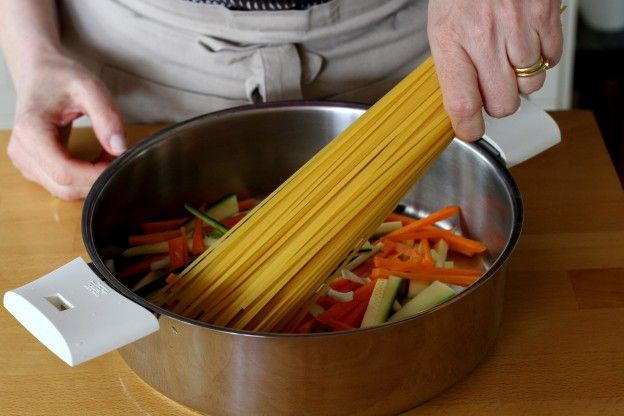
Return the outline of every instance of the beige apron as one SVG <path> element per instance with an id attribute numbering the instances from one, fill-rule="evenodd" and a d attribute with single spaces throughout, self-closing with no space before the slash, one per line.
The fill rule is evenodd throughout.
<path id="1" fill-rule="evenodd" d="M 428 52 L 426 33 L 426 0 L 336 0 L 304 10 L 282 11 L 231 11 L 221 6 L 198 4 L 183 0 L 59 0 L 59 7 L 63 41 L 69 52 L 100 76 L 109 88 L 127 122 L 177 121 L 216 110 L 261 101 L 304 99 L 374 102 L 420 62 Z"/>

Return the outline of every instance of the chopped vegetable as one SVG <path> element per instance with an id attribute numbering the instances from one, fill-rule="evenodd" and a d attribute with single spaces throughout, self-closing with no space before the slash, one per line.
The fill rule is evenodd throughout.
<path id="1" fill-rule="evenodd" d="M 332 288 L 328 288 L 328 296 L 329 296 L 341 302 L 349 302 L 353 300 L 353 295 L 354 295 L 353 291 L 343 292 L 336 290 Z"/>
<path id="2" fill-rule="evenodd" d="M 461 265 L 468 264 L 462 260 L 484 252 L 487 248 L 482 242 L 459 235 L 454 231 L 440 228 L 436 224 L 460 213 L 459 206 L 449 206 L 419 219 L 392 212 L 378 228 L 373 236 L 376 240 L 362 240 L 340 268 L 321 287 L 310 301 L 285 327 L 293 332 L 305 333 L 348 330 L 373 326 L 405 318 L 439 305 L 464 290 L 482 276 L 483 270 L 464 266 L 455 268 L 456 261 Z M 142 293 L 159 292 L 163 285 L 172 285 L 180 279 L 176 273 L 219 241 L 221 236 L 242 220 L 257 203 L 256 199 L 250 198 L 239 200 L 235 194 L 228 194 L 205 209 L 206 204 L 199 204 L 199 209 L 187 203 L 183 207 L 194 216 L 139 224 L 143 233 L 128 236 L 128 248 L 109 252 L 115 258 L 107 260 L 107 266 L 133 290 Z"/>
<path id="3" fill-rule="evenodd" d="M 397 312 L 389 318 L 389 322 L 400 320 L 419 313 L 439 305 L 456 295 L 456 293 L 452 288 L 445 284 L 438 281 L 435 281 L 426 288 L 407 303 Z"/>
<path id="4" fill-rule="evenodd" d="M 205 249 L 204 238 L 204 232 L 201 219 L 197 218 L 195 220 L 195 225 L 193 230 L 192 243 L 191 253 L 195 256 L 197 256 L 202 253 Z"/>
<path id="5" fill-rule="evenodd" d="M 392 307 L 397 295 L 402 279 L 395 276 L 391 276 L 387 279 L 379 279 L 376 281 L 375 288 L 372 295 L 362 321 L 361 327 L 366 327 L 379 325 L 385 322 L 390 314 Z"/>
<path id="6" fill-rule="evenodd" d="M 213 227 L 222 234 L 225 234 L 229 229 L 218 221 L 217 219 L 213 218 L 208 215 L 201 212 L 189 204 L 185 204 L 184 207 L 195 216 L 200 219 L 207 224 Z"/>
<path id="7" fill-rule="evenodd" d="M 341 272 L 342 277 L 345 279 L 355 283 L 364 285 L 370 282 L 370 278 L 362 277 L 359 276 L 347 269 L 342 269 Z"/>

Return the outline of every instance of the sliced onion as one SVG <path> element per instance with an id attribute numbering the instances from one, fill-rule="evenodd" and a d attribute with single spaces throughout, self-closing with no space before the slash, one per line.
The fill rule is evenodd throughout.
<path id="1" fill-rule="evenodd" d="M 348 302 L 353 300 L 354 295 L 353 291 L 346 292 L 342 292 L 332 289 L 334 288 L 329 288 L 327 294 L 334 299 L 341 302 Z"/>
<path id="2" fill-rule="evenodd" d="M 342 269 L 341 272 L 341 276 L 345 279 L 353 282 L 356 283 L 364 285 L 365 284 L 370 283 L 370 278 L 363 278 L 359 276 L 347 269 Z"/>

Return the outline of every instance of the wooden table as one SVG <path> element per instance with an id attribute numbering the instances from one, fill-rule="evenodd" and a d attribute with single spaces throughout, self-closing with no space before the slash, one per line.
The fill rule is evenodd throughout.
<path id="1" fill-rule="evenodd" d="M 474 372 L 444 393 L 408 414 L 416 415 L 624 415 L 624 196 L 591 113 L 580 111 L 554 113 L 562 129 L 563 143 L 511 170 L 520 186 L 525 204 L 526 221 L 522 237 L 511 259 L 501 334 L 493 350 Z M 114 352 L 74 368 L 66 366 L 22 328 L 5 309 L 0 308 L 0 415 L 191 415 L 195 413 L 167 399 L 142 382 Z M 0 292 L 21 286 L 78 256 L 87 258 L 80 234 L 81 202 L 64 202 L 51 197 L 39 187 L 26 181 L 11 164 L 3 149 L 0 159 Z M 88 130 L 78 130 L 72 137 L 72 150 L 86 157 L 95 155 L 94 139 Z M 135 139 L 155 130 L 157 126 L 130 126 L 127 133 Z M 6 148 L 9 132 L 0 132 L 0 147 Z"/>

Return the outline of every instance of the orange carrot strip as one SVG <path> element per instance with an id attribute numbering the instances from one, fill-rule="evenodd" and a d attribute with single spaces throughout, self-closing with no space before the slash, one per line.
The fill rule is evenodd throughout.
<path id="1" fill-rule="evenodd" d="M 373 291 L 375 284 L 374 282 L 370 282 L 364 285 L 363 285 L 354 291 L 354 301 L 357 302 L 364 301 L 368 302 L 373 292 Z"/>
<path id="2" fill-rule="evenodd" d="M 134 246 L 163 242 L 175 237 L 179 235 L 179 230 L 171 230 L 169 231 L 164 231 L 141 235 L 130 235 L 128 238 L 128 246 Z"/>
<path id="3" fill-rule="evenodd" d="M 179 276 L 173 273 L 170 273 L 166 278 L 165 280 L 167 284 L 172 284 L 176 282 L 179 278 Z"/>
<path id="4" fill-rule="evenodd" d="M 169 251 L 170 261 L 170 270 L 174 270 L 185 265 L 187 263 L 188 253 L 187 255 L 188 249 L 186 239 L 181 236 L 176 238 L 168 240 Z"/>
<path id="5" fill-rule="evenodd" d="M 391 258 L 375 257 L 374 262 L 375 267 L 378 268 L 386 269 L 394 271 L 403 271 L 407 272 L 412 270 L 413 266 L 409 263 L 411 262 L 402 261 L 396 258 Z"/>
<path id="6" fill-rule="evenodd" d="M 384 244 L 382 250 L 376 255 L 379 256 L 386 257 L 392 254 L 393 251 L 395 251 L 395 242 L 384 237 L 379 240 L 379 241 Z"/>
<path id="7" fill-rule="evenodd" d="M 480 253 L 485 252 L 487 249 L 486 245 L 479 241 L 460 236 L 450 231 L 432 227 L 432 229 L 426 229 L 408 234 L 410 238 L 419 239 L 431 238 L 432 239 L 444 239 L 448 244 L 450 250 L 469 256 Z"/>
<path id="8" fill-rule="evenodd" d="M 329 318 L 337 320 L 341 320 L 347 315 L 356 307 L 359 302 L 353 301 L 348 302 L 338 302 L 322 313 L 316 317 L 323 323 L 326 318 Z"/>
<path id="9" fill-rule="evenodd" d="M 313 329 L 314 325 L 317 321 L 316 320 L 311 314 L 307 313 L 301 323 L 295 328 L 294 332 L 297 333 L 311 333 Z"/>
<path id="10" fill-rule="evenodd" d="M 425 272 L 413 272 L 395 271 L 379 268 L 374 268 L 371 275 L 380 278 L 386 278 L 392 275 L 418 281 L 433 281 L 438 280 L 444 283 L 450 284 L 454 284 L 462 286 L 468 286 L 477 281 L 480 277 L 480 275 L 458 274 L 448 273 L 451 269 L 437 269 L 433 268 L 429 271 Z"/>
<path id="11" fill-rule="evenodd" d="M 426 226 L 434 224 L 442 220 L 450 217 L 459 213 L 460 211 L 459 206 L 448 206 L 437 211 L 421 219 L 417 220 L 386 235 L 387 238 L 396 241 L 408 239 L 412 237 L 406 237 L 406 235 L 422 228 Z"/>
<path id="12" fill-rule="evenodd" d="M 194 226 L 192 240 L 192 245 L 191 252 L 194 256 L 198 256 L 200 254 L 205 250 L 204 239 L 204 234 L 202 225 L 203 221 L 199 218 L 195 218 L 194 222 Z"/>
<path id="13" fill-rule="evenodd" d="M 187 233 L 186 229 L 183 225 L 179 230 L 180 236 L 183 239 L 184 243 L 182 247 L 182 251 L 185 264 L 189 263 L 191 260 L 189 253 L 189 251 L 187 241 Z"/>
<path id="14" fill-rule="evenodd" d="M 244 211 L 248 210 L 252 208 L 256 205 L 257 201 L 255 198 L 248 198 L 246 199 L 240 200 L 238 201 L 238 205 L 239 211 Z"/>
<path id="15" fill-rule="evenodd" d="M 412 261 L 419 262 L 422 260 L 422 256 L 418 253 L 418 251 L 411 247 L 405 244 L 401 243 L 396 243 L 395 246 L 396 251 L 399 253 L 409 257 Z"/>
<path id="16" fill-rule="evenodd" d="M 444 237 L 444 239 L 448 244 L 450 250 L 463 254 L 467 256 L 472 257 L 473 255 L 485 252 L 487 250 L 487 246 L 481 242 L 477 240 L 470 239 L 465 237 L 453 234 L 449 236 Z"/>
<path id="17" fill-rule="evenodd" d="M 374 267 L 374 262 L 373 258 L 368 258 L 365 262 L 358 266 L 354 269 L 351 271 L 360 277 L 369 277 L 371 272 Z"/>
<path id="18" fill-rule="evenodd" d="M 374 287 L 374 283 L 372 282 L 366 284 L 355 290 L 353 300 L 349 302 L 336 302 L 328 308 L 318 317 L 327 317 L 339 320 L 346 316 L 359 302 L 368 302 L 368 300 L 372 294 Z M 321 296 L 317 301 L 322 307 L 323 305 L 319 302 L 323 296 Z M 323 320 L 320 321 L 325 323 Z"/>
<path id="19" fill-rule="evenodd" d="M 150 271 L 151 264 L 155 261 L 161 260 L 168 255 L 164 254 L 158 254 L 150 256 L 138 261 L 125 267 L 117 273 L 116 272 L 116 277 L 123 279 Z"/>
<path id="20" fill-rule="evenodd" d="M 360 302 L 348 315 L 344 317 L 343 322 L 348 325 L 354 327 L 360 327 L 363 317 L 368 306 L 368 302 L 366 301 L 364 302 Z"/>
<path id="21" fill-rule="evenodd" d="M 220 222 L 227 227 L 230 228 L 237 224 L 243 217 L 247 215 L 248 212 L 241 212 L 231 217 L 223 219 Z"/>
<path id="22" fill-rule="evenodd" d="M 148 234 L 166 231 L 174 230 L 176 229 L 188 221 L 190 217 L 180 217 L 172 219 L 162 221 L 148 222 L 142 223 L 140 226 L 142 231 L 146 234 Z"/>
<path id="23" fill-rule="evenodd" d="M 430 245 L 428 239 L 425 238 L 420 240 L 420 253 L 422 256 L 422 264 L 428 266 L 433 266 L 435 263 L 431 255 L 430 249 L 431 251 Z"/>
<path id="24" fill-rule="evenodd" d="M 320 295 L 316 301 L 316 303 L 322 307 L 326 310 L 328 309 L 338 302 L 337 300 L 327 295 L 322 295 L 321 297 Z"/>
<path id="25" fill-rule="evenodd" d="M 385 265 L 390 266 L 390 267 L 384 267 L 380 266 L 376 268 L 385 269 L 391 271 L 403 271 L 413 273 L 420 273 L 432 275 L 453 275 L 480 276 L 485 272 L 483 270 L 471 268 L 440 268 L 416 263 L 408 261 L 404 262 L 400 262 L 403 267 L 399 266 L 395 269 L 390 268 L 394 265 L 386 260 L 388 259 L 381 259 Z"/>
<path id="26" fill-rule="evenodd" d="M 344 278 L 339 278 L 330 282 L 329 285 L 332 289 L 342 292 L 348 292 L 357 289 L 362 285 Z"/>
<path id="27" fill-rule="evenodd" d="M 386 222 L 399 221 L 404 225 L 410 224 L 417 221 L 416 219 L 401 214 L 395 213 L 393 212 L 386 217 Z"/>

